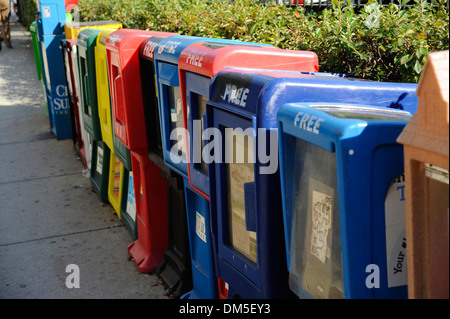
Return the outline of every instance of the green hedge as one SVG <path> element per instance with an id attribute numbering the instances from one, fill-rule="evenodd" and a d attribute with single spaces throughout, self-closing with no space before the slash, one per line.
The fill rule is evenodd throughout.
<path id="1" fill-rule="evenodd" d="M 80 0 L 78 6 L 81 21 L 106 20 L 112 19 L 122 22 L 126 28 L 176 32 L 185 35 L 233 39 L 272 44 L 279 48 L 299 50 L 311 50 L 318 54 L 320 62 L 320 70 L 324 72 L 334 72 L 349 73 L 361 78 L 382 81 L 417 82 L 429 52 L 449 49 L 449 10 L 444 0 L 436 0 L 434 7 L 424 0 L 415 0 L 415 6 L 402 10 L 400 5 L 381 6 L 374 0 L 357 12 L 351 5 L 343 5 L 342 0 L 333 0 L 333 7 L 317 12 L 311 11 L 301 7 L 290 8 L 274 4 L 263 5 L 254 0 L 236 0 L 231 3 L 225 0 L 189 0 L 179 1 L 157 0 Z"/>
<path id="2" fill-rule="evenodd" d="M 29 27 L 34 20 L 35 22 L 35 18 L 36 4 L 35 0 L 20 0 L 22 1 L 23 9 L 22 24 L 27 27 Z"/>

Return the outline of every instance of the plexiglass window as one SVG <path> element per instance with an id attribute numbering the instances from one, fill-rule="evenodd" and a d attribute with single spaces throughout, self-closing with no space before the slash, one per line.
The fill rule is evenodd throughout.
<path id="1" fill-rule="evenodd" d="M 256 198 L 247 198 L 255 193 L 251 192 L 246 194 L 246 185 L 252 185 L 255 180 L 254 171 L 253 138 L 235 130 L 231 138 L 224 139 L 226 144 L 225 149 L 229 151 L 233 150 L 232 162 L 226 164 L 227 201 L 228 213 L 228 218 L 229 244 L 236 250 L 256 264 L 257 258 L 257 232 L 247 230 L 246 211 L 246 200 L 254 201 Z"/>
<path id="2" fill-rule="evenodd" d="M 45 72 L 46 83 L 47 87 L 51 86 L 50 76 L 49 71 L 48 63 L 47 52 L 45 45 L 45 44 L 42 40 L 41 45 L 41 49 L 43 64 Z"/>
<path id="3" fill-rule="evenodd" d="M 205 114 L 206 108 L 206 103 L 208 100 L 208 98 L 202 95 L 195 94 L 196 100 L 196 109 L 195 116 L 194 120 L 200 121 L 198 122 L 201 123 L 200 139 L 198 142 L 201 146 L 201 153 L 199 154 L 203 154 L 204 144 L 204 140 L 203 142 L 202 135 L 204 130 L 203 115 Z M 200 167 L 198 167 L 203 173 L 208 174 L 208 168 L 203 158 L 203 156 L 201 156 L 201 161 L 198 166 Z"/>
<path id="4" fill-rule="evenodd" d="M 87 61 L 84 57 L 80 57 L 81 71 L 81 75 L 83 87 L 85 102 L 85 106 L 84 104 L 85 110 L 85 114 L 88 114 L 91 118 L 92 114 L 92 109 L 90 103 L 89 105 L 89 100 L 88 96 L 89 92 L 88 85 L 89 87 L 87 74 L 88 72 Z"/>
<path id="5" fill-rule="evenodd" d="M 71 78 L 70 68 L 70 64 L 69 55 L 66 50 L 67 49 L 64 49 L 63 54 L 65 66 L 65 71 L 66 75 L 67 85 L 70 96 L 71 98 L 73 95 L 73 90 Z"/>
<path id="6" fill-rule="evenodd" d="M 425 205 L 424 210 L 428 212 L 428 226 L 429 228 L 426 240 L 427 243 L 425 249 L 427 255 L 427 262 L 424 268 L 425 278 L 428 278 L 431 298 L 442 298 L 442 296 L 448 296 L 448 287 L 441 282 L 448 282 L 448 268 L 449 260 L 448 256 L 449 246 L 449 170 L 428 163 L 424 163 L 425 174 L 425 178 L 420 191 L 425 197 Z"/>
<path id="7" fill-rule="evenodd" d="M 144 113 L 146 124 L 147 136 L 149 149 L 149 153 L 155 153 L 162 158 L 162 150 L 161 129 L 159 119 L 160 118 L 158 104 L 157 89 L 156 74 L 155 74 L 153 62 L 145 59 L 140 59 L 142 91 L 143 95 Z"/>
<path id="8" fill-rule="evenodd" d="M 334 153 L 321 148 L 300 139 L 296 139 L 295 146 L 294 172 L 288 172 L 294 180 L 294 213 L 292 223 L 290 261 L 290 276 L 289 280 L 291 289 L 301 298 L 344 298 L 343 276 L 338 201 L 336 158 Z"/>
<path id="9" fill-rule="evenodd" d="M 124 97 L 123 92 L 123 88 L 122 77 L 120 69 L 117 65 L 112 65 L 112 78 L 114 82 L 114 87 L 113 85 L 114 90 L 116 121 L 123 125 L 124 125 L 125 121 L 125 102 L 123 101 Z"/>
<path id="10" fill-rule="evenodd" d="M 167 94 L 169 107 L 170 125 L 171 132 L 177 128 L 184 129 L 183 117 L 181 95 L 180 86 L 173 87 L 168 85 L 167 90 Z M 180 134 L 177 134 L 177 140 L 171 140 L 171 145 L 177 147 L 178 155 L 185 157 L 184 149 L 185 145 L 184 141 L 184 137 L 180 130 Z"/>

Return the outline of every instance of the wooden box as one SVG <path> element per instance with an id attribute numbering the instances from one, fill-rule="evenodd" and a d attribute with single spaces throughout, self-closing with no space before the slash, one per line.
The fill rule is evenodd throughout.
<path id="1" fill-rule="evenodd" d="M 398 142 L 404 145 L 405 167 L 405 182 L 407 254 L 408 288 L 408 298 L 449 298 L 449 51 L 430 53 L 418 84 L 417 93 L 419 101 L 418 109 L 399 137 Z"/>

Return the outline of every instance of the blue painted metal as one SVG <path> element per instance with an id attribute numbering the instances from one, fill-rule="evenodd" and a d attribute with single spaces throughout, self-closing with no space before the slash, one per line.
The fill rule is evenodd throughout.
<path id="1" fill-rule="evenodd" d="M 283 223 L 280 179 L 278 167 L 278 156 L 269 156 L 270 162 L 261 156 L 275 151 L 273 139 L 268 145 L 259 144 L 262 136 L 269 140 L 271 132 L 277 132 L 277 114 L 280 107 L 290 102 L 357 103 L 363 103 L 381 107 L 401 109 L 414 113 L 417 107 L 416 85 L 411 84 L 370 82 L 339 75 L 318 73 L 286 72 L 229 68 L 218 73 L 211 84 L 210 99 L 207 103 L 206 128 L 217 128 L 221 133 L 221 141 L 214 150 L 217 161 L 208 166 L 210 177 L 211 225 L 216 255 L 217 276 L 229 284 L 229 290 L 243 298 L 273 298 L 289 295 L 286 246 Z M 245 200 L 242 204 L 245 208 L 246 218 L 255 220 L 245 226 L 247 230 L 256 229 L 256 259 L 252 260 L 232 245 L 229 232 L 233 225 L 229 215 L 229 195 L 235 195 L 236 191 L 230 188 L 230 184 L 227 179 L 224 135 L 226 127 L 243 130 L 248 135 L 253 137 L 255 148 L 254 153 L 258 155 L 254 167 L 254 189 L 250 192 L 250 186 L 245 183 L 239 191 Z M 218 164 L 217 149 L 221 150 L 222 156 Z M 290 234 L 286 233 L 286 238 L 290 238 Z M 261 127 L 264 131 L 258 132 Z"/>

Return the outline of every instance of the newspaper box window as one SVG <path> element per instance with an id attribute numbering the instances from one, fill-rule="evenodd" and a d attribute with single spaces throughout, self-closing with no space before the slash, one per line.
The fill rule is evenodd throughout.
<path id="1" fill-rule="evenodd" d="M 167 286 L 170 292 L 176 299 L 192 289 L 192 276 L 189 241 L 187 233 L 186 206 L 184 191 L 184 182 L 182 176 L 171 170 L 165 165 L 162 151 L 160 122 L 156 81 L 154 62 L 154 52 L 158 49 L 159 43 L 166 37 L 150 37 L 140 45 L 139 52 L 141 79 L 144 113 L 146 126 L 148 150 L 148 157 L 154 164 L 160 168 L 161 174 L 167 181 L 168 205 L 168 248 L 164 255 L 164 261 L 159 264 L 156 270 L 156 274 L 160 277 Z"/>
<path id="2" fill-rule="evenodd" d="M 188 180 L 185 134 L 185 124 L 183 116 L 183 92 L 180 86 L 179 69 L 179 61 L 183 51 L 194 43 L 207 40 L 217 43 L 243 43 L 238 41 L 182 36 L 174 36 L 160 41 L 154 49 L 150 44 L 148 51 L 154 58 L 155 64 L 156 80 L 161 130 L 161 141 L 157 141 L 155 145 L 162 148 L 159 152 L 163 157 L 165 164 L 174 172 L 183 178 L 185 194 L 187 219 L 192 263 L 193 289 L 181 297 L 184 298 L 217 298 L 217 285 L 214 273 L 213 255 L 209 229 L 209 202 L 203 198 L 197 198 L 198 194 L 190 186 Z M 209 83 L 203 82 L 203 91 L 208 90 Z M 203 229 L 199 236 L 197 230 Z"/>
<path id="3" fill-rule="evenodd" d="M 72 67 L 71 71 L 73 76 L 72 89 L 75 111 L 76 115 L 78 112 L 79 128 L 80 131 L 78 133 L 80 138 L 79 142 L 80 156 L 86 168 L 90 170 L 91 166 L 92 150 L 92 137 L 88 133 L 85 128 L 84 123 L 81 95 L 80 81 L 78 59 L 78 52 L 77 39 L 66 39 L 66 50 L 68 51 L 68 55 L 72 62 Z"/>

